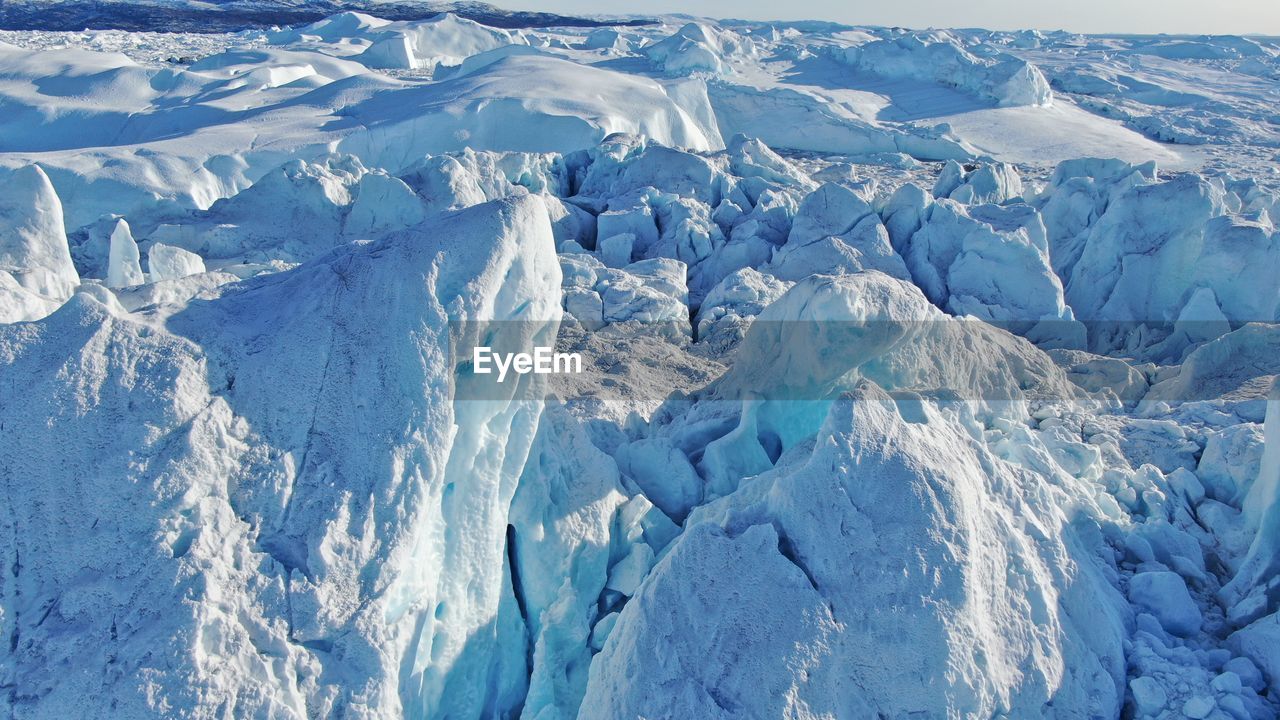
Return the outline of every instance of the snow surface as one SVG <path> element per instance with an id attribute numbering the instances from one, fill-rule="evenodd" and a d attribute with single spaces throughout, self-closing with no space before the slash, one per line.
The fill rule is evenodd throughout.
<path id="1" fill-rule="evenodd" d="M 1277 718 L 1280 705 L 1280 207 L 1275 171 L 1280 47 L 1272 39 L 893 29 L 663 17 L 651 25 L 502 29 L 449 14 L 407 22 L 348 11 L 307 25 L 212 34 L 30 31 L 0 33 L 0 614 L 0 715 L 5 717 L 698 718 Z M 472 372 L 472 348 L 514 352 L 549 346 L 583 357 L 581 374 L 488 376 Z"/>

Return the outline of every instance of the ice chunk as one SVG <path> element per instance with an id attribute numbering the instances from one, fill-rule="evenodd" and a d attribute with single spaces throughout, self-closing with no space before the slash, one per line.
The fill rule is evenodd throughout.
<path id="1" fill-rule="evenodd" d="M 1084 340 L 1084 328 L 1075 322 L 1073 313 L 1064 300 L 1062 287 L 1050 264 L 1044 226 L 1035 211 L 1026 205 L 1014 206 L 986 205 L 967 207 L 945 199 L 930 206 L 919 230 L 913 234 L 904 258 L 913 278 L 931 301 L 955 315 L 969 315 L 996 323 L 1053 347 L 1080 347 Z"/>
<path id="2" fill-rule="evenodd" d="M 1241 677 L 1235 673 L 1228 670 L 1216 676 L 1211 683 L 1214 690 L 1226 694 L 1239 694 L 1243 688 L 1243 683 Z"/>
<path id="3" fill-rule="evenodd" d="M 622 268 L 631 263 L 633 255 L 633 250 L 636 240 L 635 234 L 628 232 L 609 235 L 598 241 L 600 259 L 606 266 L 614 268 Z"/>
<path id="4" fill-rule="evenodd" d="M 56 310 L 61 303 L 30 291 L 23 287 L 7 272 L 0 271 L 0 324 L 36 320 L 44 317 Z"/>
<path id="5" fill-rule="evenodd" d="M 359 160 L 349 155 L 329 155 L 315 162 L 292 160 L 266 173 L 255 183 L 231 197 L 220 200 L 185 223 L 162 226 L 149 236 L 149 240 L 195 252 L 206 258 L 218 259 L 231 258 L 260 260 L 263 256 L 296 262 L 308 259 L 343 242 L 342 228 L 360 178 L 369 171 Z"/>
<path id="6" fill-rule="evenodd" d="M 1180 313 L 1175 328 L 1182 329 L 1193 343 L 1207 342 L 1231 331 L 1231 326 L 1227 318 L 1223 315 L 1213 290 L 1205 286 L 1195 289 Z"/>
<path id="7" fill-rule="evenodd" d="M 368 67 L 375 68 L 415 69 L 420 67 L 424 64 L 415 56 L 415 51 L 411 39 L 405 36 L 383 38 L 373 43 L 355 59 Z"/>
<path id="8" fill-rule="evenodd" d="M 947 198 L 966 204 L 1000 204 L 1021 198 L 1023 191 L 1022 181 L 1016 169 L 1008 163 L 986 163 L 970 172 L 954 161 L 949 161 L 936 182 L 933 191 L 934 198 Z"/>
<path id="9" fill-rule="evenodd" d="M 1280 630 L 1280 614 L 1272 613 L 1233 633 L 1228 640 L 1228 645 L 1238 654 L 1251 661 L 1266 679 L 1272 693 L 1280 686 Z"/>
<path id="10" fill-rule="evenodd" d="M 1155 383 L 1144 400 L 1144 404 L 1153 404 L 1157 402 L 1176 403 L 1229 396 L 1235 402 L 1266 396 L 1268 389 L 1266 381 L 1269 376 L 1280 374 L 1280 325 L 1251 323 L 1197 348 L 1188 355 L 1177 374 Z"/>
<path id="11" fill-rule="evenodd" d="M 1189 699 L 1182 705 L 1182 712 L 1184 716 L 1193 720 L 1201 720 L 1207 717 L 1211 714 L 1217 705 L 1212 697 L 1199 696 Z"/>
<path id="12" fill-rule="evenodd" d="M 658 144 L 655 139 L 628 133 L 613 133 L 585 154 L 589 163 L 580 182 L 579 194 L 610 200 L 610 210 L 628 209 L 614 204 L 613 199 L 633 199 L 656 188 L 681 198 L 691 198 L 710 205 L 716 205 L 720 199 L 718 178 L 720 174 L 707 159 L 696 154 Z"/>
<path id="13" fill-rule="evenodd" d="M 758 177 L 787 186 L 797 187 L 801 189 L 812 189 L 814 184 L 811 179 L 792 164 L 769 148 L 763 141 L 740 134 L 733 137 L 728 144 L 727 153 L 730 159 L 730 170 L 739 177 Z"/>
<path id="14" fill-rule="evenodd" d="M 1138 573 L 1130 579 L 1129 598 L 1137 607 L 1142 608 L 1154 615 L 1165 629 L 1172 634 L 1185 637 L 1199 632 L 1202 621 L 1201 611 L 1190 595 L 1182 578 L 1175 573 L 1164 571 Z"/>
<path id="15" fill-rule="evenodd" d="M 1196 471 L 1212 496 L 1221 501 L 1238 507 L 1258 477 L 1264 448 L 1262 428 L 1252 423 L 1242 423 L 1206 433 L 1206 442 Z"/>
<path id="16" fill-rule="evenodd" d="M 608 580 L 605 587 L 626 597 L 633 596 L 654 562 L 654 552 L 650 546 L 642 542 L 631 546 L 630 552 L 610 569 Z"/>
<path id="17" fill-rule="evenodd" d="M 790 241 L 775 253 L 773 260 L 761 269 L 781 280 L 796 281 L 815 274 L 838 274 L 858 272 L 864 270 L 876 270 L 903 280 L 910 280 L 910 275 L 903 260 L 892 248 L 887 231 L 875 213 L 867 213 L 852 228 L 837 236 L 828 236 L 802 244 L 794 244 Z"/>
<path id="18" fill-rule="evenodd" d="M 738 706 L 766 715 L 782 714 L 791 680 L 768 669 L 789 662 L 806 663 L 807 654 L 796 638 L 827 639 L 835 633 L 830 611 L 800 570 L 777 552 L 779 537 L 767 523 L 747 528 L 738 536 L 704 523 L 685 533 L 617 619 L 600 656 L 593 663 L 583 707 L 596 718 L 630 718 L 645 714 L 699 717 L 724 717 L 725 711 L 715 698 L 733 697 Z M 651 665 L 639 677 L 625 670 L 644 652 L 660 653 L 667 660 Z M 721 664 L 710 659 L 732 657 L 737 660 Z"/>
<path id="19" fill-rule="evenodd" d="M 1063 161 L 1056 167 L 1048 185 L 1036 200 L 1047 229 L 1054 269 L 1065 282 L 1069 279 L 1082 253 L 1091 227 L 1107 209 L 1112 201 L 1134 186 L 1153 182 L 1156 178 L 1156 168 L 1154 162 L 1137 166 L 1115 159 L 1083 158 Z"/>
<path id="20" fill-rule="evenodd" d="M 354 187 L 352 202 L 343 225 L 343 233 L 349 237 L 365 239 L 373 238 L 394 230 L 419 224 L 427 217 L 427 211 L 422 202 L 403 180 L 376 171 L 362 175 Z"/>
<path id="21" fill-rule="evenodd" d="M 646 257 L 647 251 L 658 242 L 659 235 L 652 211 L 648 205 L 643 204 L 623 210 L 610 210 L 597 216 L 597 235 L 606 243 L 608 238 L 620 235 L 630 235 L 632 248 L 625 262 L 630 262 L 630 257 Z"/>
<path id="22" fill-rule="evenodd" d="M 881 212 L 893 248 L 901 254 L 905 254 L 910 239 L 919 230 L 927 216 L 926 211 L 932 201 L 929 195 L 918 185 L 907 183 L 898 188 L 890 198 Z"/>
<path id="23" fill-rule="evenodd" d="M 148 249 L 148 258 L 151 281 L 173 280 L 205 272 L 205 266 L 199 255 L 183 249 L 169 246 L 159 243 L 155 243 Z"/>
<path id="24" fill-rule="evenodd" d="M 1280 269 L 1275 237 L 1269 224 L 1229 217 L 1228 199 L 1221 186 L 1194 175 L 1183 175 L 1167 182 L 1135 185 L 1111 200 L 1088 234 L 1066 285 L 1066 298 L 1081 318 L 1156 323 L 1177 320 L 1190 298 L 1198 297 L 1186 320 L 1200 320 L 1207 311 L 1211 329 L 1221 327 L 1219 313 L 1207 308 L 1209 299 L 1215 300 L 1222 316 L 1234 323 L 1274 321 L 1280 308 L 1280 296 L 1273 292 L 1255 293 L 1241 290 L 1246 287 L 1265 287 Z M 1090 338 L 1107 343 L 1125 342 L 1125 338 Z M 1213 297 L 1203 294 L 1202 289 L 1212 290 Z"/>
<path id="25" fill-rule="evenodd" d="M 1273 381 L 1272 389 L 1267 401 L 1267 410 L 1264 435 L 1264 447 L 1257 478 L 1244 502 L 1245 516 L 1261 528 L 1268 524 L 1266 518 L 1280 514 L 1280 377 Z"/>
<path id="26" fill-rule="evenodd" d="M 618 616 L 618 612 L 612 612 L 599 620 L 593 628 L 590 638 L 590 642 L 592 649 L 598 651 L 602 650 L 609 635 L 616 624 Z"/>
<path id="27" fill-rule="evenodd" d="M 48 301 L 61 302 L 70 297 L 79 283 L 79 278 L 72 261 L 63 222 L 61 202 L 44 170 L 36 165 L 29 165 L 13 171 L 0 181 L 0 272 L 7 274 L 17 286 Z"/>
<path id="28" fill-rule="evenodd" d="M 802 246 L 829 236 L 841 235 L 849 231 L 861 220 L 872 213 L 870 205 L 847 187 L 833 183 L 827 183 L 805 197 L 796 213 L 787 242 L 791 246 Z"/>
<path id="29" fill-rule="evenodd" d="M 632 478 L 650 500 L 660 509 L 677 522 L 682 522 L 692 508 L 701 502 L 703 494 L 702 481 L 685 455 L 664 438 L 645 438 L 619 447 L 615 454 L 621 472 Z"/>
<path id="30" fill-rule="evenodd" d="M 1050 355 L 1058 365 L 1064 368 L 1072 382 L 1090 392 L 1097 393 L 1110 390 L 1126 407 L 1133 407 L 1144 397 L 1149 387 L 1146 375 L 1124 360 L 1095 355 L 1083 351 L 1062 349 L 1049 350 Z"/>
<path id="31" fill-rule="evenodd" d="M 767 433 L 773 432 L 770 428 L 760 428 L 757 417 L 761 403 L 752 397 L 744 400 L 737 425 L 730 432 L 709 442 L 704 449 L 697 466 L 706 483 L 705 494 L 709 497 L 722 497 L 736 490 L 740 481 L 766 471 L 772 467 L 780 447 L 766 448 L 760 439 Z M 770 455 L 769 449 L 774 450 L 774 456 Z"/>
<path id="32" fill-rule="evenodd" d="M 591 50 L 608 50 L 625 51 L 629 47 L 623 35 L 613 28 L 602 27 L 591 31 L 582 42 L 581 48 Z"/>
<path id="33" fill-rule="evenodd" d="M 1137 711 L 1142 716 L 1156 716 L 1165 708 L 1167 701 L 1167 695 L 1158 682 L 1149 677 L 1139 677 L 1130 681 L 1129 685 L 1133 695 Z"/>
<path id="34" fill-rule="evenodd" d="M 699 339 L 706 339 L 725 331 L 732 332 L 725 340 L 740 339 L 751 319 L 758 315 L 763 309 L 783 294 L 790 285 L 750 268 L 744 268 L 728 275 L 708 293 L 699 308 L 697 316 L 697 335 Z"/>
<path id="35" fill-rule="evenodd" d="M 1264 447 L 1257 477 L 1244 499 L 1242 509 L 1246 528 L 1256 532 L 1248 553 L 1235 577 L 1222 591 L 1231 603 L 1239 602 L 1256 587 L 1265 587 L 1280 575 L 1280 378 L 1273 382 L 1267 405 L 1264 436 Z"/>
<path id="36" fill-rule="evenodd" d="M 1266 686 L 1265 680 L 1261 672 L 1255 664 L 1248 657 L 1235 657 L 1224 664 L 1224 670 L 1235 674 L 1241 683 L 1257 692 L 1262 692 Z"/>
<path id="37" fill-rule="evenodd" d="M 951 193 L 958 189 L 964 182 L 966 171 L 960 163 L 954 160 L 948 160 L 936 180 L 932 189 L 932 196 L 937 199 L 949 198 Z"/>
<path id="38" fill-rule="evenodd" d="M 107 286 L 114 288 L 119 288 L 143 284 L 144 278 L 140 263 L 140 253 L 137 245 L 132 236 L 129 225 L 123 218 L 116 222 L 115 227 L 110 236 L 107 277 Z"/>

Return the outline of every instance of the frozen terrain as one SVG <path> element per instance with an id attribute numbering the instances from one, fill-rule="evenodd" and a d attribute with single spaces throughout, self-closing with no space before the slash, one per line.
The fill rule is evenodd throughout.
<path id="1" fill-rule="evenodd" d="M 1280 383 L 1280 40 L 1238 37 L 1108 36 L 733 22 L 671 17 L 638 20 L 503 14 L 475 3 L 416 20 L 400 4 L 269 26 L 251 1 L 216 9 L 160 1 L 146 12 L 218 15 L 205 33 L 104 30 L 0 30 L 0 639 L 0 716 L 18 718 L 1154 718 L 1273 719 L 1280 715 Z M 582 373 L 482 375 L 472 362 L 479 345 L 510 353 L 544 347 L 581 354 Z M 32 25 L 38 3 L 7 11 Z"/>

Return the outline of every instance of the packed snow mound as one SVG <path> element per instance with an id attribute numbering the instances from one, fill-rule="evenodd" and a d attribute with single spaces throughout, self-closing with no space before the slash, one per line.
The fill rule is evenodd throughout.
<path id="1" fill-rule="evenodd" d="M 190 65 L 188 69 L 194 75 L 176 78 L 189 88 L 201 79 L 201 73 L 223 81 L 219 86 L 225 90 L 241 90 L 252 93 L 287 87 L 298 89 L 311 89 L 332 82 L 361 74 L 362 69 L 358 64 L 335 58 L 323 53 L 311 51 L 297 51 L 271 48 L 267 49 L 230 49 L 222 53 L 206 57 Z"/>
<path id="2" fill-rule="evenodd" d="M 379 93 L 346 108 L 342 125 L 362 128 L 339 142 L 339 147 L 381 167 L 402 167 L 415 155 L 459 151 L 467 147 L 501 151 L 566 152 L 594 145 L 606 136 L 619 132 L 645 135 L 663 144 L 700 150 L 713 150 L 723 146 L 717 133 L 697 120 L 703 113 L 682 107 L 656 81 L 543 56 L 513 55 L 501 59 L 472 74 L 434 84 Z M 411 138 L 410 142 L 398 142 L 397 138 Z"/>
<path id="3" fill-rule="evenodd" d="M 503 58 L 512 55 L 534 55 L 554 57 L 548 53 L 533 47 L 524 45 L 504 45 L 497 48 L 467 57 L 462 63 L 452 68 L 441 69 L 440 77 L 456 77 L 470 74 Z"/>
<path id="4" fill-rule="evenodd" d="M 328 83 L 368 72 L 363 66 L 317 52 L 267 48 L 259 49 L 234 49 L 204 58 L 184 68 L 156 68 L 141 65 L 122 55 L 63 48 L 45 53 L 0 52 L 0 65 L 4 74 L 0 88 L 11 110 L 3 117 L 4 150 L 33 152 L 102 146 L 125 146 L 159 140 L 240 119 L 246 109 L 267 106 Z M 227 102 L 227 95 L 238 97 L 239 102 Z"/>
<path id="5" fill-rule="evenodd" d="M 702 72 L 721 74 L 730 70 L 729 62 L 732 58 L 752 55 L 756 49 L 751 39 L 743 37 L 731 31 L 713 27 L 702 23 L 688 23 L 666 38 L 646 46 L 643 50 L 649 59 L 668 73 L 678 75 Z"/>
<path id="6" fill-rule="evenodd" d="M 467 19 L 444 13 L 428 21 L 405 23 L 393 23 L 383 26 L 371 39 L 373 44 L 354 59 L 372 68 L 430 69 L 441 65 L 454 66 L 475 55 L 506 46 L 522 43 L 521 39 L 504 30 L 488 27 Z"/>
<path id="7" fill-rule="evenodd" d="M 356 39 L 366 34 L 396 24 L 367 14 L 359 12 L 343 12 L 303 26 L 278 30 L 270 35 L 273 41 L 281 44 L 307 42 L 338 42 L 343 40 Z"/>
<path id="8" fill-rule="evenodd" d="M 1047 106 L 1052 104 L 1053 94 L 1043 73 L 1034 65 L 1007 53 L 993 52 L 980 57 L 965 49 L 958 39 L 943 30 L 930 33 L 908 33 L 847 48 L 836 56 L 858 71 L 893 80 L 915 80 L 938 83 L 996 103 L 1001 107 L 1022 106 Z"/>
<path id="9" fill-rule="evenodd" d="M 741 134 L 759 138 L 771 146 L 799 150 L 855 155 L 900 154 L 927 160 L 969 159 L 979 155 L 978 150 L 942 126 L 901 128 L 869 121 L 843 103 L 836 103 L 805 88 L 804 92 L 788 87 L 766 88 L 715 82 L 707 88 L 722 136 Z"/>
<path id="10" fill-rule="evenodd" d="M 213 297 L 153 314 L 128 314 L 106 294 L 83 292 L 44 322 L 0 328 L 0 353 L 9 382 L 0 389 L 4 466 L 35 481 L 13 488 L 6 506 L 21 563 L 6 581 L 4 618 L 13 646 L 5 682 L 23 678 L 27 691 L 6 705 L 14 714 L 152 716 L 177 708 L 199 716 L 233 705 L 243 714 L 301 718 L 313 714 L 478 716 L 488 708 L 519 708 L 525 680 L 524 632 L 503 565 L 508 509 L 538 421 L 542 376 L 524 375 L 487 401 L 452 404 L 453 394 L 474 381 L 449 359 L 494 320 L 493 341 L 513 348 L 545 343 L 556 333 L 560 280 L 546 210 L 534 197 L 482 205 L 371 243 L 346 247 L 293 270 L 221 289 Z M 457 686 L 492 688 L 483 694 L 445 692 Z"/>
<path id="11" fill-rule="evenodd" d="M 468 57 L 508 45 L 525 43 L 523 38 L 506 30 L 490 27 L 446 12 L 426 20 L 390 22 L 364 13 L 346 12 L 305 26 L 267 33 L 273 44 L 315 49 L 350 58 L 370 68 L 382 69 L 433 70 L 439 66 L 457 66 Z"/>
<path id="12" fill-rule="evenodd" d="M 886 393 L 867 384 L 833 404 L 809 456 L 748 481 L 739 491 L 694 513 L 684 533 L 623 610 L 592 670 L 583 707 L 602 718 L 691 714 L 703 717 L 734 717 L 746 711 L 771 716 L 986 716 L 1001 712 L 1017 717 L 1116 716 L 1123 699 L 1125 618 L 1116 609 L 1119 598 L 1099 574 L 1064 559 L 1081 550 L 1063 515 L 1028 473 L 993 458 L 945 416 L 927 408 L 923 421 L 905 422 Z"/>
<path id="13" fill-rule="evenodd" d="M 14 322 L 42 318 L 73 293 L 80 281 L 73 264 L 64 227 L 61 203 L 47 175 L 39 166 L 31 165 L 12 172 L 0 179 L 0 322 Z"/>

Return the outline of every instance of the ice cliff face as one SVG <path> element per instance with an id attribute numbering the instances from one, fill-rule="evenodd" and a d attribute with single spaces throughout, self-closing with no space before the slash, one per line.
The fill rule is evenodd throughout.
<path id="1" fill-rule="evenodd" d="M 1280 703 L 1278 512 L 1280 298 L 1275 187 L 1256 163 L 1275 142 L 1262 119 L 1280 48 L 1265 40 L 1134 38 L 673 21 L 644 27 L 497 29 L 447 15 L 412 23 L 350 13 L 300 27 L 211 36 L 5 34 L 0 61 L 0 483 L 0 715 L 7 717 L 698 718 L 1276 718 Z M 582 373 L 480 375 L 471 353 L 479 345 L 505 352 L 543 347 L 581 354 Z M 1171 135 L 1213 146 L 1201 156 L 1160 141 Z"/>
<path id="2" fill-rule="evenodd" d="M 4 329 L 4 415 L 9 551 L 5 619 L 10 643 L 7 679 L 44 678 L 8 703 L 12 712 L 31 700 L 40 714 L 80 714 L 90 696 L 100 716 L 145 717 L 155 712 L 371 716 L 499 712 L 519 705 L 524 688 L 487 684 L 486 677 L 521 677 L 523 650 L 500 642 L 504 620 L 519 624 L 505 567 L 507 510 L 536 429 L 538 376 L 511 385 L 509 397 L 453 403 L 460 379 L 453 373 L 451 328 L 539 328 L 522 342 L 544 342 L 557 331 L 559 278 L 546 211 L 535 199 L 485 204 L 365 245 L 346 247 L 285 273 L 225 288 L 176 312 L 130 315 L 102 291 L 80 293 L 42 325 L 14 325 Z M 111 671 L 68 674 L 59 669 L 87 652 Z M 489 690 L 450 694 L 450 684 Z M 59 398 L 80 398 L 60 411 Z"/>

